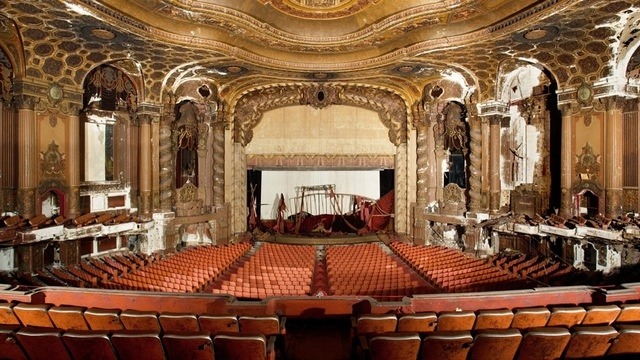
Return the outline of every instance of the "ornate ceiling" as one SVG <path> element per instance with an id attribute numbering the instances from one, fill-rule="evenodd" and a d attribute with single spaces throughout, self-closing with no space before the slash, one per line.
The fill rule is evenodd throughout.
<path id="1" fill-rule="evenodd" d="M 18 45 L 5 47 L 14 59 L 24 54 L 23 72 L 29 77 L 58 82 L 66 86 L 79 87 L 90 69 L 101 62 L 118 61 L 133 74 L 140 73 L 148 92 L 142 95 L 148 101 L 160 101 L 163 86 L 175 86 L 187 79 L 208 79 L 219 86 L 223 95 L 238 94 L 278 83 L 325 82 L 355 83 L 392 89 L 410 98 L 419 96 L 424 84 L 434 79 L 459 73 L 480 92 L 480 98 L 495 97 L 495 80 L 502 62 L 508 59 L 519 58 L 541 63 L 548 68 L 562 87 L 605 78 L 612 70 L 611 46 L 619 46 L 624 22 L 637 14 L 636 1 L 586 0 L 249 0 L 0 0 L 0 7 L 7 18 L 0 17 L 0 42 L 20 38 L 24 51 Z"/>

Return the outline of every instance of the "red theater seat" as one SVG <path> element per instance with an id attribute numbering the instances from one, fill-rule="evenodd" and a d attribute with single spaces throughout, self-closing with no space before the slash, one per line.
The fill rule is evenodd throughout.
<path id="1" fill-rule="evenodd" d="M 214 336 L 218 333 L 223 332 L 239 332 L 238 318 L 234 315 L 209 315 L 203 314 L 198 317 L 198 320 L 201 330 L 210 332 L 211 335 Z"/>
<path id="2" fill-rule="evenodd" d="M 496 360 L 510 360 L 514 359 L 522 339 L 521 333 L 516 329 L 495 329 L 491 330 L 479 330 L 470 349 L 469 360 L 483 360 L 487 359 Z"/>
<path id="3" fill-rule="evenodd" d="M 120 360 L 139 360 L 143 356 L 148 359 L 165 359 L 165 356 L 162 343 L 158 333 L 150 331 L 130 330 L 121 330 L 113 332 L 111 337 L 111 341 L 116 352 Z"/>
<path id="4" fill-rule="evenodd" d="M 72 360 L 64 345 L 61 338 L 61 330 L 50 328 L 41 328 L 23 327 L 16 332 L 16 337 L 30 359 L 65 360 Z"/>
<path id="5" fill-rule="evenodd" d="M 618 325 L 618 336 L 615 341 L 613 341 L 606 355 L 612 358 L 640 358 L 640 325 Z"/>
<path id="6" fill-rule="evenodd" d="M 62 334 L 62 340 L 73 359 L 109 360 L 117 360 L 117 358 L 109 337 L 109 333 L 105 331 L 70 330 L 69 330 Z"/>
<path id="7" fill-rule="evenodd" d="M 275 337 L 271 337 L 268 343 L 266 337 L 260 333 L 220 333 L 214 337 L 214 346 L 216 359 L 229 360 L 233 359 L 254 360 L 275 360 L 275 353 L 274 349 L 275 341 Z"/>
<path id="8" fill-rule="evenodd" d="M 518 329 L 525 329 L 539 327 L 544 327 L 547 323 L 550 316 L 550 311 L 546 308 L 540 307 L 538 308 L 526 308 L 516 309 L 514 312 L 514 316 L 513 321 L 511 327 Z"/>
<path id="9" fill-rule="evenodd" d="M 355 318 L 355 327 L 356 335 L 367 335 L 383 333 L 395 332 L 396 330 L 398 320 L 396 316 L 391 314 L 369 314 L 365 315 L 361 315 Z"/>
<path id="10" fill-rule="evenodd" d="M 490 329 L 506 329 L 510 328 L 513 320 L 514 315 L 512 311 L 508 309 L 498 309 L 496 310 L 478 310 L 476 317 L 476 321 L 474 327 L 475 330 Z"/>
<path id="11" fill-rule="evenodd" d="M 91 330 L 103 330 L 108 331 L 124 329 L 124 327 L 119 317 L 120 311 L 115 309 L 88 308 L 84 313 L 85 318 Z"/>
<path id="12" fill-rule="evenodd" d="M 57 328 L 64 330 L 88 330 L 89 328 L 84 316 L 84 308 L 73 306 L 52 306 L 48 311 L 49 315 L 55 326 Z"/>
<path id="13" fill-rule="evenodd" d="M 0 325 L 21 325 L 21 324 L 18 318 L 15 314 L 13 310 L 16 304 L 12 303 L 0 303 Z"/>
<path id="14" fill-rule="evenodd" d="M 616 324 L 629 323 L 640 323 L 640 304 L 636 303 L 630 304 L 620 304 L 620 310 L 621 310 L 619 315 L 615 321 Z M 14 310 L 15 312 L 15 307 Z"/>
<path id="15" fill-rule="evenodd" d="M 618 336 L 618 332 L 613 327 L 607 326 L 580 326 L 573 329 L 571 339 L 568 344 L 564 354 L 564 359 L 577 359 L 598 358 L 603 356 L 608 350 L 613 340 Z"/>
<path id="16" fill-rule="evenodd" d="M 128 310 L 128 309 L 122 311 L 119 316 L 120 320 L 126 330 L 142 330 L 158 332 L 160 331 L 160 325 L 158 321 L 157 314 L 155 311 L 144 311 Z"/>
<path id="17" fill-rule="evenodd" d="M 551 311 L 549 320 L 545 326 L 557 326 L 570 328 L 576 325 L 581 324 L 586 314 L 586 310 L 581 307 L 554 307 Z"/>
<path id="18" fill-rule="evenodd" d="M 476 316 L 474 312 L 466 310 L 468 311 L 460 311 L 444 312 L 438 315 L 438 319 L 437 328 L 438 331 L 454 331 L 461 330 L 461 331 L 473 329 L 475 322 Z"/>
<path id="19" fill-rule="evenodd" d="M 371 360 L 416 360 L 417 358 L 421 343 L 421 339 L 417 333 L 386 333 L 372 336 L 369 341 L 369 351 Z"/>
<path id="20" fill-rule="evenodd" d="M 197 318 L 195 314 L 179 313 L 161 313 L 158 318 L 162 328 L 164 332 L 173 331 L 199 331 L 200 327 Z"/>
<path id="21" fill-rule="evenodd" d="M 422 342 L 420 359 L 425 360 L 466 360 L 468 353 L 474 339 L 468 331 L 439 331 L 433 333 L 427 334 Z"/>
<path id="22" fill-rule="evenodd" d="M 17 342 L 15 333 L 19 328 L 19 326 L 13 325 L 4 325 L 0 324 L 0 358 L 16 360 L 26 360 L 27 358 L 21 346 Z"/>
<path id="23" fill-rule="evenodd" d="M 560 359 L 571 337 L 569 330 L 565 328 L 548 327 L 546 328 L 537 328 L 529 329 L 523 336 L 518 355 L 518 360 Z"/>
<path id="24" fill-rule="evenodd" d="M 209 360 L 214 359 L 214 349 L 212 340 L 208 331 L 184 331 L 182 332 L 166 332 L 162 337 L 162 342 L 166 351 L 167 359 L 173 359 Z M 218 358 L 223 359 L 220 355 Z"/>
<path id="25" fill-rule="evenodd" d="M 585 307 L 586 313 L 580 325 L 610 325 L 616 320 L 620 313 L 621 309 L 616 305 L 594 305 Z"/>
<path id="26" fill-rule="evenodd" d="M 429 312 L 430 313 L 407 314 L 400 316 L 397 321 L 397 332 L 416 332 L 420 334 L 425 334 L 434 331 L 437 323 L 437 317 L 435 313 Z"/>
<path id="27" fill-rule="evenodd" d="M 242 316 L 238 318 L 239 327 L 241 332 L 257 332 L 266 336 L 277 335 L 281 335 L 285 333 L 285 317 L 281 322 L 278 316 Z"/>
<path id="28" fill-rule="evenodd" d="M 44 304 L 36 304 L 18 303 L 13 309 L 14 312 L 24 326 L 42 327 L 53 328 L 54 325 L 48 313 L 50 305 Z"/>

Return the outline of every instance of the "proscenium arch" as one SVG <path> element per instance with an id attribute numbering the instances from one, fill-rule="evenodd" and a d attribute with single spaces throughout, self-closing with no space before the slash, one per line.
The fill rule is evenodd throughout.
<path id="1" fill-rule="evenodd" d="M 254 89 L 243 94 L 233 108 L 234 173 L 236 177 L 234 184 L 234 232 L 238 233 L 246 228 L 245 220 L 240 214 L 244 213 L 246 205 L 246 156 L 243 149 L 253 139 L 253 130 L 261 120 L 264 112 L 277 108 L 296 105 L 307 105 L 317 108 L 321 108 L 331 105 L 349 105 L 368 109 L 377 112 L 381 121 L 388 130 L 389 140 L 396 146 L 395 165 L 395 231 L 401 233 L 406 232 L 408 227 L 408 210 L 407 185 L 408 165 L 407 161 L 408 119 L 408 106 L 401 96 L 389 90 L 369 86 L 329 83 L 313 84 L 297 84 L 277 85 Z"/>
<path id="2" fill-rule="evenodd" d="M 240 143 L 244 146 L 251 142 L 253 135 L 253 130 L 261 120 L 264 112 L 277 108 L 295 105 L 307 105 L 318 108 L 334 105 L 350 105 L 376 111 L 381 121 L 389 131 L 389 140 L 396 146 L 407 142 L 407 124 L 408 116 L 407 107 L 402 97 L 388 90 L 367 86 L 323 83 L 321 84 L 298 84 L 274 86 L 255 89 L 244 94 L 236 103 L 233 113 L 234 131 L 233 136 L 234 142 Z M 322 93 L 321 99 L 317 95 Z"/>

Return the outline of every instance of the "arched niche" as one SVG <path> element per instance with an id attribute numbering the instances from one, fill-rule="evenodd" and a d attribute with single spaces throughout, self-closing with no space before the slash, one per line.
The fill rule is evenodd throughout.
<path id="1" fill-rule="evenodd" d="M 536 211 L 545 212 L 551 209 L 560 208 L 561 194 L 560 187 L 561 165 L 561 126 L 562 118 L 557 103 L 557 81 L 549 70 L 537 62 L 518 59 L 509 59 L 500 63 L 500 68 L 498 74 L 497 99 L 508 106 L 508 123 L 504 121 L 501 133 L 501 154 L 502 162 L 501 173 L 503 190 L 530 189 L 534 188 L 541 201 Z"/>
<path id="2" fill-rule="evenodd" d="M 40 198 L 40 205 L 41 213 L 46 216 L 50 218 L 59 215 L 66 214 L 66 196 L 64 192 L 57 188 L 47 189 L 41 193 Z"/>
<path id="3" fill-rule="evenodd" d="M 138 197 L 131 194 L 137 190 L 138 168 L 138 119 L 137 115 L 139 92 L 137 84 L 139 79 L 135 78 L 137 69 L 134 63 L 127 60 L 99 65 L 91 70 L 84 79 L 83 109 L 80 115 L 80 178 L 82 186 L 81 195 L 90 197 L 81 211 L 98 211 L 131 208 L 131 199 Z"/>
<path id="4" fill-rule="evenodd" d="M 603 189 L 594 181 L 585 179 L 577 181 L 573 188 L 574 214 L 583 215 L 594 216 L 598 214 L 604 213 Z"/>

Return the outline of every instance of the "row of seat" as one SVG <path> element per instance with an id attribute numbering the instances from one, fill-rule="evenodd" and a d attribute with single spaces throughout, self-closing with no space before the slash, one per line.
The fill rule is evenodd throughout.
<path id="1" fill-rule="evenodd" d="M 517 289 L 527 287 L 527 282 L 522 280 L 515 275 L 498 267 L 489 264 L 484 260 L 473 258 L 460 251 L 440 246 L 420 246 L 399 242 L 394 242 L 389 245 L 397 255 L 412 266 L 414 270 L 429 280 L 442 291 L 449 292 L 462 292 L 485 291 L 503 289 Z"/>
<path id="2" fill-rule="evenodd" d="M 73 306 L 53 306 L 48 304 L 6 303 L 0 303 L 0 325 L 46 328 L 54 328 L 62 330 L 97 330 L 104 331 L 127 330 L 139 330 L 159 332 L 182 331 L 207 331 L 214 335 L 220 332 L 259 332 L 267 336 L 284 334 L 286 319 L 275 316 L 239 316 L 228 314 L 159 313 L 154 311 L 125 310 L 97 308 L 85 308 Z"/>
<path id="3" fill-rule="evenodd" d="M 415 273 L 405 264 L 390 253 L 384 251 L 382 243 L 369 243 L 346 246 L 327 246 L 326 251 L 326 262 L 330 293 L 337 295 L 356 295 L 373 296 L 382 300 L 397 300 L 402 297 L 418 293 L 426 293 L 433 292 L 433 288 L 423 279 Z"/>
<path id="4" fill-rule="evenodd" d="M 111 281 L 106 283 L 104 287 L 135 290 L 140 290 L 174 292 L 194 292 L 202 290 L 211 283 L 249 250 L 251 246 L 248 242 L 223 246 L 202 246 L 192 247 L 153 263 L 147 267 L 135 269 L 118 277 L 113 277 Z"/>
<path id="5" fill-rule="evenodd" d="M 528 330 L 508 329 L 469 331 L 440 331 L 431 333 L 421 338 L 418 333 L 388 333 L 378 334 L 369 338 L 360 338 L 360 349 L 372 360 L 431 360 L 488 359 L 497 360 L 577 359 L 592 359 L 605 357 L 630 359 L 640 357 L 640 325 L 628 325 L 617 328 L 609 326 L 583 326 L 570 329 L 555 327 L 533 328 Z"/>
<path id="6" fill-rule="evenodd" d="M 241 298 L 263 299 L 270 296 L 289 296 L 293 295 L 300 296 L 309 295 L 315 263 L 316 246 L 306 245 L 294 245 L 263 243 L 258 243 L 256 249 L 255 254 L 245 261 L 235 270 L 215 283 L 208 290 L 214 293 L 226 293 Z"/>
<path id="7" fill-rule="evenodd" d="M 559 262 L 552 263 L 546 258 L 539 256 L 532 256 L 524 254 L 517 254 L 499 253 L 489 258 L 489 262 L 523 278 L 527 277 L 548 283 L 571 273 L 576 270 L 571 266 Z"/>
<path id="8" fill-rule="evenodd" d="M 69 330 L 6 326 L 0 326 L 0 357 L 16 360 L 29 359 L 65 360 L 78 359 L 123 360 L 152 359 L 156 360 L 191 359 L 275 359 L 274 342 L 276 338 L 268 338 L 260 333 L 242 333 L 224 332 L 213 335 L 206 331 L 174 332 L 161 333 L 150 331 L 124 330 L 113 331 Z"/>
<path id="9" fill-rule="evenodd" d="M 423 334 L 435 331 L 462 331 L 512 328 L 521 330 L 539 327 L 561 327 L 569 329 L 578 326 L 604 326 L 626 324 L 640 324 L 640 303 L 616 305 L 612 304 L 604 305 L 554 307 L 550 308 L 538 307 L 512 309 L 479 310 L 473 311 L 469 310 L 442 312 L 438 314 L 431 312 L 398 315 L 390 314 L 373 314 L 363 315 L 352 319 L 353 332 L 358 335 L 364 335 L 387 332 L 415 332 Z"/>

